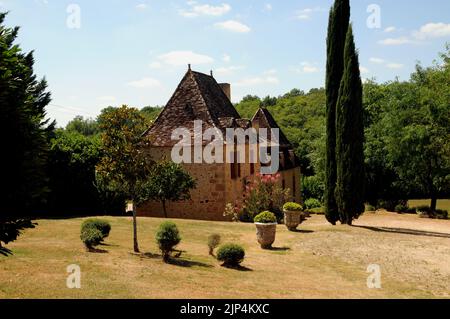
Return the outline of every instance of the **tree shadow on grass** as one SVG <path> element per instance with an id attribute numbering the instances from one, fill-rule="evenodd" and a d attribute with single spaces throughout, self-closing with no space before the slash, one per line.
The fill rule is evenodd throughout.
<path id="1" fill-rule="evenodd" d="M 289 251 L 292 249 L 289 247 L 273 247 L 265 249 L 269 251 L 282 252 Z"/>
<path id="2" fill-rule="evenodd" d="M 94 248 L 92 248 L 87 251 L 89 253 L 103 254 L 110 253 L 106 250 Z"/>
<path id="3" fill-rule="evenodd" d="M 232 266 L 234 265 L 229 265 L 223 264 L 222 267 L 229 269 L 245 272 L 253 271 L 253 270 L 247 267 L 240 265 L 235 266 L 237 265 Z"/>
<path id="4" fill-rule="evenodd" d="M 4 247 L 0 247 L 0 255 L 6 256 L 7 257 L 11 255 L 13 255 L 12 251 Z"/>
<path id="5" fill-rule="evenodd" d="M 307 230 L 297 229 L 290 232 L 298 233 L 302 233 L 306 234 L 313 233 L 315 232 L 312 230 Z"/>
<path id="6" fill-rule="evenodd" d="M 110 247 L 119 247 L 119 245 L 115 244 L 100 243 L 99 246 Z"/>
<path id="7" fill-rule="evenodd" d="M 362 226 L 354 225 L 353 227 L 365 229 L 377 232 L 380 232 L 393 233 L 410 235 L 419 236 L 437 237 L 444 238 L 450 238 L 450 234 L 446 233 L 442 233 L 427 231 L 415 230 L 411 229 L 395 228 L 382 227 Z"/>
<path id="8" fill-rule="evenodd" d="M 189 268 L 194 266 L 207 268 L 211 268 L 214 266 L 204 263 L 185 259 L 178 257 L 182 254 L 177 255 L 179 256 L 173 256 L 169 259 L 168 264 L 177 266 Z M 160 254 L 156 254 L 149 252 L 138 255 L 142 258 L 149 259 L 157 259 L 162 260 L 162 255 Z"/>

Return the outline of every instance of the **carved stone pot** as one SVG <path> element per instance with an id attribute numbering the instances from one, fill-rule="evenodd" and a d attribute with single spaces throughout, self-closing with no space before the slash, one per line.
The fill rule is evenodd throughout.
<path id="1" fill-rule="evenodd" d="M 306 219 L 306 216 L 300 211 L 292 211 L 284 210 L 284 222 L 289 231 L 295 231 L 300 224 Z"/>
<path id="2" fill-rule="evenodd" d="M 277 225 L 277 223 L 263 224 L 265 223 L 255 223 L 257 232 L 257 238 L 258 242 L 261 246 L 261 248 L 266 249 L 270 249 L 275 240 Z"/>

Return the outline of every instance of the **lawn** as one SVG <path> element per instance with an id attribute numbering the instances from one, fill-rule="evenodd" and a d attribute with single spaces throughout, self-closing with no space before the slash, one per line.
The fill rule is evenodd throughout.
<path id="1" fill-rule="evenodd" d="M 410 200 L 407 204 L 411 207 L 416 207 L 426 205 L 426 206 L 430 206 L 431 200 Z M 437 203 L 437 209 L 439 209 L 446 210 L 450 212 L 450 199 L 439 199 Z"/>
<path id="2" fill-rule="evenodd" d="M 176 220 L 183 238 L 179 248 L 186 252 L 173 264 L 163 264 L 154 239 L 155 232 L 162 219 L 139 218 L 139 237 L 142 254 L 132 254 L 132 225 L 130 217 L 106 217 L 112 225 L 112 231 L 106 246 L 100 246 L 104 253 L 89 253 L 85 251 L 79 238 L 79 229 L 83 219 L 49 220 L 38 220 L 38 228 L 26 231 L 18 241 L 7 246 L 15 253 L 9 257 L 0 257 L 0 298 L 225 298 L 403 298 L 450 297 L 450 221 L 421 219 L 414 215 L 401 215 L 389 213 L 368 213 L 358 220 L 355 227 L 329 225 L 322 216 L 316 215 L 300 226 L 301 232 L 290 232 L 282 225 L 278 226 L 277 239 L 273 251 L 261 250 L 256 241 L 254 225 L 250 224 Z M 208 255 L 207 238 L 212 232 L 221 234 L 224 242 L 239 242 L 245 247 L 247 255 L 243 265 L 243 271 L 224 268 L 212 257 Z M 66 284 L 66 267 L 74 263 L 81 267 L 81 289 L 67 289 Z M 382 273 L 382 289 L 371 289 L 367 288 L 368 264 L 380 264 Z"/>

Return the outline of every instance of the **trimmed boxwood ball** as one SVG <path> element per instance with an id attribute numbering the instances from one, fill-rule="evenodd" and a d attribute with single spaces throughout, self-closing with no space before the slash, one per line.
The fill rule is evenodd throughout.
<path id="1" fill-rule="evenodd" d="M 104 220 L 98 219 L 88 219 L 82 223 L 82 229 L 86 227 L 91 227 L 97 229 L 101 232 L 102 236 L 102 240 L 108 237 L 110 233 L 111 229 L 111 227 L 110 223 Z"/>
<path id="2" fill-rule="evenodd" d="M 306 209 L 312 209 L 319 208 L 323 205 L 321 203 L 318 199 L 310 198 L 305 201 L 304 205 Z"/>
<path id="3" fill-rule="evenodd" d="M 101 243 L 103 239 L 103 235 L 100 230 L 90 225 L 85 226 L 81 229 L 81 233 L 80 238 L 88 250 L 92 250 L 95 246 L 97 246 Z"/>
<path id="4" fill-rule="evenodd" d="M 217 260 L 222 261 L 224 266 L 239 266 L 240 263 L 242 263 L 245 257 L 245 252 L 244 248 L 239 245 L 235 244 L 226 244 L 221 246 L 218 250 L 217 255 Z"/>
<path id="5" fill-rule="evenodd" d="M 292 202 L 288 202 L 284 204 L 283 209 L 286 211 L 302 211 L 303 209 L 303 208 L 300 204 Z"/>
<path id="6" fill-rule="evenodd" d="M 174 222 L 166 221 L 160 225 L 156 235 L 156 240 L 160 250 L 161 250 L 164 262 L 168 262 L 170 258 L 170 255 L 176 245 L 180 243 L 181 239 L 178 228 Z"/>
<path id="7" fill-rule="evenodd" d="M 275 214 L 272 214 L 274 213 L 267 211 L 265 211 L 259 214 L 254 218 L 254 222 L 257 223 L 261 223 L 265 224 L 276 223 L 277 221 Z"/>

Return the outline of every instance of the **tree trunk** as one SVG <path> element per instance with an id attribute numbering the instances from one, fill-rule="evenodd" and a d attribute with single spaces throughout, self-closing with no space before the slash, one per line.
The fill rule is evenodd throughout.
<path id="1" fill-rule="evenodd" d="M 163 199 L 162 203 L 164 215 L 165 218 L 169 218 L 168 217 L 166 209 L 166 201 L 164 200 Z"/>
<path id="2" fill-rule="evenodd" d="M 137 217 L 136 210 L 134 202 L 133 203 L 133 235 L 134 251 L 135 253 L 139 253 L 140 252 L 139 249 L 137 235 Z"/>
<path id="3" fill-rule="evenodd" d="M 434 195 L 432 195 L 431 203 L 430 207 L 432 212 L 435 212 L 437 207 L 437 197 Z"/>

